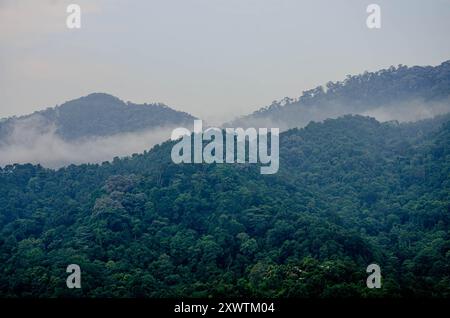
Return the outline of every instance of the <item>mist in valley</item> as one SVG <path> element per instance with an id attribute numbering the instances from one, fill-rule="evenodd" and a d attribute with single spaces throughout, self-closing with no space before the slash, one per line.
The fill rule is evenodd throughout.
<path id="1" fill-rule="evenodd" d="M 57 127 L 54 125 L 50 125 L 41 118 L 35 116 L 14 123 L 13 127 L 8 136 L 0 142 L 0 166 L 17 163 L 27 163 L 40 164 L 45 167 L 52 168 L 59 168 L 71 164 L 94 163 L 100 163 L 106 161 L 110 161 L 115 157 L 122 157 L 131 155 L 134 153 L 141 153 L 152 148 L 153 146 L 170 138 L 170 133 L 174 127 L 164 126 L 136 132 L 121 133 L 109 136 L 95 137 L 87 137 L 72 141 L 65 140 L 57 134 Z"/>

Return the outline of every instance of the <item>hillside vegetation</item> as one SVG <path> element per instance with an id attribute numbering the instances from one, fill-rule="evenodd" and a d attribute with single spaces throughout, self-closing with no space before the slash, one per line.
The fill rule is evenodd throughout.
<path id="1" fill-rule="evenodd" d="M 41 297 L 71 296 L 80 297 L 205 297 L 209 296 L 330 297 L 450 297 L 450 124 L 448 116 L 411 124 L 381 123 L 371 117 L 347 116 L 288 131 L 280 135 L 280 171 L 274 175 L 260 175 L 257 165 L 239 164 L 173 164 L 170 158 L 171 142 L 167 142 L 145 153 L 99 165 L 74 165 L 55 171 L 32 165 L 9 165 L 0 172 L 0 297 L 26 296 Z M 372 263 L 381 265 L 383 289 L 373 290 L 366 288 L 366 266 Z M 82 271 L 82 289 L 70 290 L 65 285 L 67 264 L 79 264 Z"/>

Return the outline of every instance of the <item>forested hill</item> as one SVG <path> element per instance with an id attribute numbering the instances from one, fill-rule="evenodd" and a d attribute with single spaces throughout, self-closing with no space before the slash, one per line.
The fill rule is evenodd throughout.
<path id="1" fill-rule="evenodd" d="M 391 120 L 413 121 L 444 113 L 450 112 L 450 60 L 434 67 L 430 66 L 423 67 L 419 66 L 409 67 L 403 65 L 352 76 L 348 75 L 345 80 L 336 82 L 329 82 L 325 85 L 303 92 L 299 98 L 285 98 L 259 110 L 247 116 L 242 117 L 230 123 L 230 127 L 247 126 L 279 127 L 284 129 L 304 126 L 312 120 L 318 121 L 328 118 L 333 118 L 347 114 L 358 114 L 369 115 L 382 121 Z"/>
<path id="2" fill-rule="evenodd" d="M 55 107 L 36 112 L 30 115 L 6 119 L 0 122 L 0 142 L 9 136 L 15 129 L 22 130 L 32 129 L 44 133 L 49 129 L 55 129 L 58 136 L 66 140 L 73 140 L 86 137 L 103 136 L 109 136 L 121 133 L 133 132 L 169 126 L 176 127 L 187 124 L 192 125 L 194 117 L 186 113 L 174 110 L 163 104 L 135 104 L 130 102 L 126 103 L 112 95 L 101 93 L 95 93 L 72 100 Z"/>
<path id="3" fill-rule="evenodd" d="M 260 175 L 258 166 L 245 164 L 190 164 L 174 165 L 169 157 L 172 143 L 167 142 L 143 154 L 98 165 L 71 166 L 55 171 L 32 165 L 6 166 L 0 173 L 0 296 L 30 296 L 161 297 L 252 296 L 293 297 L 450 296 L 450 124 L 448 116 L 412 124 L 384 123 L 363 116 L 347 116 L 287 131 L 280 136 L 280 171 L 273 175 Z M 377 290 L 366 289 L 366 266 L 372 263 L 380 264 L 384 288 Z M 71 290 L 66 288 L 66 266 L 72 262 L 81 266 L 83 289 Z"/>

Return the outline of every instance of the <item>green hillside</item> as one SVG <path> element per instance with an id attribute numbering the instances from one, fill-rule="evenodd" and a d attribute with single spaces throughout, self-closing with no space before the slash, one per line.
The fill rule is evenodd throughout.
<path id="1" fill-rule="evenodd" d="M 257 165 L 239 164 L 226 165 L 188 164 L 174 165 L 169 157 L 172 143 L 167 142 L 143 154 L 98 165 L 71 166 L 55 171 L 32 165 L 6 166 L 0 173 L 0 297 L 28 296 L 41 297 L 71 296 L 78 297 L 205 297 L 211 296 L 328 297 L 408 297 L 413 296 L 450 297 L 450 124 L 448 116 L 411 124 L 381 123 L 368 117 L 346 116 L 288 131 L 280 135 L 280 171 L 273 175 L 260 175 Z M 372 263 L 380 264 L 384 287 L 374 291 L 366 287 L 366 266 Z M 72 263 L 80 265 L 82 272 L 82 289 L 72 290 L 66 288 L 66 266 Z"/>

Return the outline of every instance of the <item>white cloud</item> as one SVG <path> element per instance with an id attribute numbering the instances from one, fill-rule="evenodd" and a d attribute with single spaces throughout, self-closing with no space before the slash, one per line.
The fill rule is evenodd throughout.
<path id="1" fill-rule="evenodd" d="M 17 121 L 11 133 L 0 147 L 0 166 L 16 163 L 39 163 L 45 167 L 56 168 L 71 164 L 92 163 L 98 163 L 111 160 L 116 156 L 121 157 L 130 155 L 134 153 L 141 153 L 145 150 L 151 149 L 154 145 L 169 139 L 173 127 L 160 127 L 138 132 L 120 134 L 104 137 L 95 137 L 74 141 L 68 141 L 64 140 L 56 134 L 56 127 L 53 125 L 48 125 L 42 117 L 36 116 L 32 116 L 26 120 Z"/>

